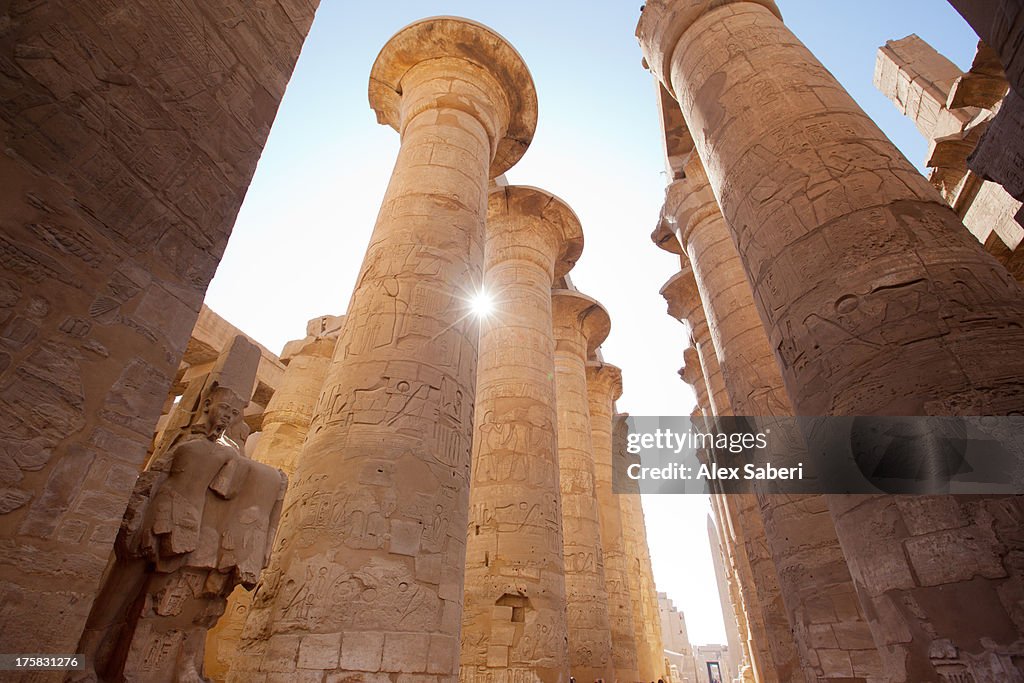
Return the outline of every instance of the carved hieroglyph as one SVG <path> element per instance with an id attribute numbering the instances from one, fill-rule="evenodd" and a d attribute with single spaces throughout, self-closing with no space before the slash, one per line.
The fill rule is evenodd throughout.
<path id="1" fill-rule="evenodd" d="M 552 291 L 558 421 L 559 476 L 562 499 L 562 520 L 568 606 L 568 621 L 571 673 L 578 680 L 613 679 L 611 636 L 600 523 L 595 487 L 595 472 L 587 389 L 586 360 L 609 334 L 610 320 L 606 311 L 597 301 L 573 290 L 556 289 Z"/>
<path id="2" fill-rule="evenodd" d="M 849 415 L 1006 414 L 1020 411 L 1024 396 L 1024 291 L 978 244 L 926 180 L 910 165 L 820 63 L 781 22 L 773 2 L 678 2 L 656 0 L 647 3 L 637 30 L 647 63 L 678 101 L 735 242 L 793 406 L 799 415 Z M 840 540 L 888 673 L 894 681 L 934 680 L 940 674 L 968 678 L 1000 678 L 1009 659 L 1021 655 L 1024 629 L 1016 605 L 1024 587 L 1017 557 L 1024 548 L 1017 533 L 1024 506 L 1017 498 L 911 501 L 888 495 L 868 500 L 828 497 Z"/>
<path id="3" fill-rule="evenodd" d="M 629 558 L 625 552 L 622 517 L 618 497 L 612 490 L 613 470 L 612 424 L 614 401 L 622 395 L 622 383 L 621 370 L 613 365 L 590 360 L 587 364 L 587 389 L 594 460 L 595 484 L 600 522 L 606 586 L 612 643 L 612 661 L 616 681 L 638 681 L 637 642 L 627 575 L 629 568 Z"/>
<path id="4" fill-rule="evenodd" d="M 378 672 L 439 675 L 442 680 L 454 680 L 458 672 L 473 411 L 479 330 L 467 304 L 481 283 L 488 179 L 505 171 L 523 154 L 535 128 L 536 100 L 530 75 L 516 50 L 490 29 L 463 19 L 446 17 L 421 20 L 400 31 L 384 46 L 370 73 L 370 101 L 380 120 L 401 132 L 402 145 L 348 309 L 348 316 L 318 404 L 286 504 L 271 566 L 257 590 L 243 633 L 242 653 L 228 680 L 250 680 L 259 672 L 338 672 L 351 681 L 379 680 Z"/>
<path id="5" fill-rule="evenodd" d="M 344 316 L 320 316 L 308 322 L 306 338 L 289 342 L 281 353 L 281 360 L 287 363 L 287 367 L 273 396 L 267 404 L 258 441 L 251 454 L 253 460 L 277 467 L 290 476 L 294 473 L 322 385 L 334 351 Z M 231 595 L 224 615 L 210 631 L 207 638 L 205 660 L 205 675 L 216 681 L 224 681 L 237 653 L 238 643 L 252 600 L 252 592 L 239 586 Z"/>
<path id="6" fill-rule="evenodd" d="M 3 77 L 0 81 L 0 207 L 0 451 L 0 652 L 72 653 L 87 619 L 126 505 L 206 291 L 226 243 L 319 0 L 287 0 L 268 4 L 230 3 L 211 13 L 209 3 L 192 0 L 170 3 L 130 0 L 116 3 L 64 2 L 3 5 Z M 7 681 L 34 678 L 42 674 L 5 672 Z"/>
<path id="7" fill-rule="evenodd" d="M 692 155 L 685 165 L 685 178 L 669 184 L 659 230 L 672 230 L 675 243 L 682 246 L 688 256 L 721 367 L 724 384 L 733 409 L 740 415 L 754 416 L 758 431 L 773 433 L 778 439 L 792 423 L 772 418 L 793 414 L 779 371 L 762 326 L 740 260 L 699 159 Z M 855 591 L 823 496 L 762 495 L 759 503 L 767 541 L 772 554 L 789 621 L 776 639 L 792 633 L 800 652 L 800 662 L 809 679 L 833 676 L 881 677 L 881 665 L 867 625 L 860 611 Z M 800 434 L 790 434 L 788 438 L 802 442 Z M 836 663 L 849 660 L 849 667 Z"/>
<path id="8" fill-rule="evenodd" d="M 563 556 L 561 497 L 559 485 L 554 347 L 550 293 L 553 280 L 567 274 L 582 251 L 583 236 L 579 220 L 566 204 L 543 190 L 522 186 L 503 186 L 490 192 L 486 232 L 484 289 L 494 300 L 494 312 L 482 322 L 470 501 L 460 677 L 464 681 L 518 681 L 569 682 L 569 659 L 567 643 L 565 569 Z"/>

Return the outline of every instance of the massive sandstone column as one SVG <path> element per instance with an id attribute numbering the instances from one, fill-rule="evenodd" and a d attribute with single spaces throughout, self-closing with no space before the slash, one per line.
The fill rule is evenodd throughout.
<path id="1" fill-rule="evenodd" d="M 638 680 L 637 646 L 627 574 L 629 562 L 625 552 L 622 518 L 618 497 L 613 491 L 613 460 L 612 425 L 614 401 L 622 395 L 621 370 L 615 366 L 597 361 L 589 361 L 586 368 L 588 397 L 595 473 L 595 487 L 599 512 L 612 645 L 612 661 L 616 680 L 625 682 Z"/>
<path id="2" fill-rule="evenodd" d="M 777 575 L 765 545 L 765 532 L 756 500 L 749 493 L 717 498 L 724 514 L 731 522 L 736 540 L 734 545 L 738 576 L 752 636 L 751 655 L 760 681 L 786 680 L 797 666 L 796 652 L 788 622 L 784 614 Z M 669 313 L 675 318 L 688 320 L 694 332 L 695 345 L 710 386 L 713 416 L 730 416 L 735 414 L 724 381 L 725 372 L 711 337 L 710 323 L 692 267 L 687 256 L 681 254 L 683 269 L 667 282 L 661 292 L 668 304 Z"/>
<path id="3" fill-rule="evenodd" d="M 660 678 L 667 679 L 660 615 L 657 605 L 657 595 L 647 542 L 644 514 L 642 508 L 638 482 L 627 478 L 624 482 L 625 490 L 617 495 L 622 520 L 624 553 L 627 563 L 627 576 L 637 652 L 637 665 L 641 681 L 654 681 Z M 627 414 L 621 413 L 613 415 L 612 441 L 613 445 L 613 459 L 625 459 L 629 462 L 636 462 L 635 457 L 627 454 L 626 449 L 628 432 Z M 625 470 L 626 464 L 618 464 L 615 468 Z"/>
<path id="4" fill-rule="evenodd" d="M 692 158 L 685 164 L 685 178 L 668 185 L 662 221 L 654 237 L 661 244 L 658 233 L 669 230 L 689 258 L 722 369 L 726 391 L 737 415 L 754 416 L 759 431 L 769 431 L 778 439 L 787 431 L 793 431 L 792 421 L 773 419 L 793 413 L 759 317 L 740 260 L 699 159 Z M 760 509 L 784 601 L 808 681 L 836 677 L 881 677 L 881 664 L 867 624 L 862 615 L 853 584 L 823 496 L 771 494 L 760 497 Z M 790 433 L 798 448 L 802 448 L 802 436 Z"/>
<path id="5" fill-rule="evenodd" d="M 286 368 L 279 384 L 264 412 L 262 428 L 250 458 L 280 468 L 289 478 L 293 476 L 336 344 L 344 316 L 321 316 L 308 321 L 305 339 L 290 341 L 279 356 Z M 224 614 L 207 635 L 204 674 L 215 681 L 224 681 L 238 653 L 239 640 L 254 594 L 239 585 L 231 594 Z"/>
<path id="6" fill-rule="evenodd" d="M 552 292 L 558 422 L 559 477 L 561 490 L 563 539 L 568 607 L 568 629 L 571 673 L 578 681 L 602 679 L 613 680 L 611 636 L 600 521 L 595 486 L 595 467 L 591 433 L 586 372 L 587 359 L 609 334 L 610 322 L 607 312 L 598 302 L 576 291 L 559 289 Z"/>
<path id="7" fill-rule="evenodd" d="M 484 288 L 494 299 L 495 312 L 482 322 L 478 376 L 463 621 L 460 677 L 465 681 L 507 681 L 538 680 L 547 683 L 567 683 L 569 676 L 565 574 L 559 481 L 554 348 L 551 295 L 552 282 L 569 272 L 582 251 L 583 236 L 579 220 L 566 204 L 543 190 L 522 186 L 504 186 L 489 193 Z"/>
<path id="8" fill-rule="evenodd" d="M 731 231 L 797 415 L 1005 414 L 1022 410 L 1024 393 L 1024 292 L 969 234 L 933 188 L 907 162 L 834 79 L 781 22 L 773 2 L 675 2 L 656 0 L 647 4 L 637 31 L 650 67 L 677 98 L 714 191 Z M 828 503 L 887 671 L 894 681 L 933 680 L 941 674 L 986 679 L 1005 675 L 996 656 L 1020 656 L 1024 621 L 1016 606 L 1024 587 L 1016 557 L 1023 550 L 1017 521 L 1024 511 L 1020 498 L 832 498 Z M 971 605 L 953 614 L 951 604 Z"/>
<path id="9" fill-rule="evenodd" d="M 209 284 L 224 249 L 318 3 L 314 0 L 230 4 L 215 12 L 198 0 L 169 3 L 128 0 L 115 3 L 61 2 L 2 4 L 0 19 L 0 243 L 0 533 L 0 653 L 70 653 L 78 643 L 105 570 L 121 520 Z M 37 679 L 47 674 L 5 672 L 5 680 Z"/>
<path id="10" fill-rule="evenodd" d="M 285 507 L 274 557 L 257 592 L 243 635 L 243 655 L 230 678 L 251 681 L 255 671 L 297 673 L 313 678 L 319 672 L 337 672 L 349 681 L 378 680 L 377 672 L 435 674 L 454 681 L 458 668 L 478 328 L 467 303 L 481 282 L 488 179 L 506 171 L 524 151 L 534 131 L 536 103 L 531 77 L 517 52 L 489 28 L 461 19 L 445 17 L 418 21 L 393 36 L 376 59 L 370 76 L 370 101 L 380 120 L 401 132 L 401 147 Z"/>

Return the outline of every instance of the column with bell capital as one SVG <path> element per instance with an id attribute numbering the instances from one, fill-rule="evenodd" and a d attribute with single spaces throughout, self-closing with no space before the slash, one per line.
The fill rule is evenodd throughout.
<path id="1" fill-rule="evenodd" d="M 703 374 L 707 385 L 708 397 L 707 402 L 712 414 L 718 416 L 733 415 L 732 409 L 726 391 L 719 360 L 715 351 L 701 297 L 690 265 L 684 261 L 681 270 L 670 278 L 659 292 L 667 302 L 669 315 L 687 324 L 690 329 L 692 347 L 696 349 Z"/>
<path id="2" fill-rule="evenodd" d="M 724 384 L 736 413 L 752 417 L 759 432 L 770 433 L 803 452 L 807 451 L 792 419 L 793 412 L 782 377 L 761 322 L 742 264 L 699 158 L 692 156 L 684 165 L 685 177 L 669 185 L 659 228 L 671 230 L 687 254 L 704 303 L 712 338 L 722 364 Z M 763 495 L 759 505 L 763 528 L 774 562 L 777 581 L 788 619 L 766 620 L 779 631 L 770 638 L 786 652 L 775 652 L 776 667 L 781 676 L 798 665 L 790 644 L 794 640 L 800 652 L 799 662 L 809 680 L 826 676 L 830 657 L 849 656 L 853 674 L 866 677 L 881 676 L 882 666 L 862 611 L 825 500 L 822 495 Z M 844 635 L 826 647 L 816 635 L 826 627 Z M 824 603 L 849 605 L 845 610 L 821 610 L 816 607 Z"/>
<path id="3" fill-rule="evenodd" d="M 1006 415 L 1019 413 L 1024 396 L 1024 291 L 973 237 L 926 179 L 907 161 L 834 78 L 783 23 L 772 0 L 652 1 L 647 3 L 636 31 L 648 65 L 679 103 L 696 148 L 731 231 L 796 415 Z M 980 520 L 1000 517 L 1009 504 L 1001 497 L 940 498 L 929 509 L 944 509 L 947 522 L 935 527 L 932 514 L 889 494 L 863 498 L 829 494 L 828 504 L 841 544 L 887 673 L 895 683 L 951 676 L 980 679 L 999 678 L 997 659 L 1020 655 L 1022 634 L 1015 596 L 1024 591 L 1024 570 L 1004 564 L 1005 556 L 1024 551 L 1020 537 Z M 936 589 L 965 604 L 986 605 L 952 621 L 930 597 Z"/>
<path id="4" fill-rule="evenodd" d="M 479 330 L 468 304 L 481 284 L 488 182 L 518 161 L 532 137 L 536 120 L 536 98 L 530 74 L 518 53 L 500 35 L 477 23 L 453 17 L 434 17 L 408 25 L 387 42 L 371 68 L 369 97 L 379 121 L 395 128 L 402 136 L 398 157 L 349 306 L 348 314 L 288 496 L 273 557 L 259 587 L 242 636 L 246 667 L 235 680 L 252 680 L 259 671 L 312 677 L 329 671 L 355 681 L 422 673 L 453 682 L 458 674 L 468 507 L 470 458 Z"/>
<path id="5" fill-rule="evenodd" d="M 551 292 L 553 314 L 558 420 L 559 475 L 562 500 L 562 520 L 568 606 L 568 628 L 571 672 L 577 680 L 613 679 L 611 631 L 603 556 L 600 518 L 595 486 L 595 468 L 590 419 L 586 367 L 587 360 L 608 335 L 610 328 L 609 314 L 597 301 L 574 290 L 556 289 Z"/>
<path id="6" fill-rule="evenodd" d="M 568 273 L 583 249 L 583 235 L 578 218 L 567 204 L 544 190 L 525 186 L 501 186 L 489 193 L 486 233 L 484 291 L 493 299 L 494 311 L 482 321 L 478 375 L 462 636 L 461 679 L 467 683 L 507 675 L 550 683 L 564 683 L 568 678 L 567 615 L 558 454 L 555 369 L 551 293 L 552 282 Z"/>
<path id="7" fill-rule="evenodd" d="M 587 363 L 587 386 L 595 471 L 595 487 L 599 511 L 608 605 L 612 642 L 612 660 L 616 681 L 638 681 L 638 646 L 633 618 L 628 578 L 628 558 L 625 553 L 623 523 L 617 494 L 613 490 L 613 442 L 612 437 L 614 402 L 622 395 L 622 374 L 619 368 L 610 364 L 592 360 Z"/>

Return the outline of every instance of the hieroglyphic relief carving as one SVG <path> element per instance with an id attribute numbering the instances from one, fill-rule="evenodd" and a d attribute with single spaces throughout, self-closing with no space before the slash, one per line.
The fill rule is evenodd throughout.
<path id="1" fill-rule="evenodd" d="M 556 343 L 555 359 L 557 399 L 559 416 L 558 439 L 567 594 L 570 659 L 573 674 L 582 679 L 614 679 L 615 673 L 612 658 L 612 639 L 607 590 L 602 552 L 603 546 L 599 508 L 594 479 L 595 468 L 586 369 L 586 360 L 607 336 L 611 324 L 606 311 L 594 300 L 573 290 L 553 290 L 552 297 L 554 331 Z"/>
<path id="2" fill-rule="evenodd" d="M 393 178 L 384 200 L 295 474 L 272 563 L 271 579 L 257 590 L 242 636 L 241 654 L 228 678 L 243 680 L 259 671 L 259 653 L 287 652 L 293 643 L 345 642 L 338 660 L 311 662 L 309 668 L 339 672 L 380 671 L 435 674 L 452 681 L 457 672 L 468 505 L 471 443 L 479 329 L 466 304 L 482 278 L 486 182 L 512 165 L 523 152 L 535 126 L 536 102 L 525 65 L 511 47 L 491 30 L 466 20 L 443 17 L 416 22 L 392 37 L 371 69 L 370 100 L 379 120 L 403 131 Z M 353 605 L 328 591 L 324 610 L 304 609 L 303 585 L 308 595 L 324 567 L 330 568 L 322 583 L 341 581 L 353 588 L 364 585 Z M 294 671 L 296 654 L 278 664 Z"/>
<path id="3" fill-rule="evenodd" d="M 780 368 L 796 414 L 904 415 L 956 412 L 954 406 L 970 405 L 972 414 L 1004 414 L 1020 411 L 1024 301 L 1020 287 L 1013 287 L 924 178 L 909 164 L 798 39 L 783 25 L 773 2 L 737 2 L 681 4 L 656 0 L 647 4 L 636 31 L 649 66 L 678 100 L 729 227 Z M 892 602 L 910 600 L 921 606 L 924 622 L 955 646 L 993 636 L 983 648 L 994 657 L 1019 651 L 1019 635 L 994 634 L 991 622 L 1014 614 L 1005 586 L 985 577 L 1008 547 L 991 541 L 966 557 L 921 515 L 908 509 L 894 510 L 886 496 L 864 502 L 829 495 L 828 506 L 864 610 L 876 616 L 869 624 L 885 670 L 895 681 L 935 679 L 938 670 L 927 654 L 927 638 L 905 638 L 905 618 Z M 959 618 L 955 627 L 938 601 L 929 601 L 927 579 L 935 566 L 959 568 L 944 586 L 944 594 L 990 605 L 987 620 Z M 772 115 L 755 103 L 755 91 L 734 86 L 751 74 L 788 92 L 813 90 L 814 97 L 778 98 Z M 756 24 L 770 41 L 770 47 L 751 47 L 734 57 L 716 43 L 723 35 L 739 33 Z M 970 519 L 981 501 L 949 501 Z M 1008 581 L 1018 592 L 1024 577 L 1015 573 Z M 972 524 L 979 539 L 987 532 Z"/>
<path id="4" fill-rule="evenodd" d="M 560 681 L 569 674 L 569 658 L 566 642 L 566 603 L 562 516 L 557 460 L 553 346 L 550 295 L 552 281 L 568 272 L 583 246 L 580 223 L 567 205 L 543 190 L 522 186 L 503 186 L 490 191 L 485 256 L 485 288 L 496 297 L 494 318 L 485 321 L 482 333 L 469 524 L 460 680 L 514 678 L 528 672 L 532 681 Z M 513 606 L 512 623 L 506 623 L 505 607 Z"/>

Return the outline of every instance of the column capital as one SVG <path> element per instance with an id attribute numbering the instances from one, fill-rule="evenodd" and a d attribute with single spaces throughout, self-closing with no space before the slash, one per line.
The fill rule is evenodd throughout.
<path id="1" fill-rule="evenodd" d="M 666 189 L 666 198 L 662 211 L 663 221 L 685 251 L 694 230 L 711 218 L 722 214 L 703 166 L 698 157 L 691 157 L 685 168 L 686 173 L 685 177 L 670 184 Z"/>
<path id="2" fill-rule="evenodd" d="M 697 349 L 691 346 L 684 349 L 684 366 L 680 371 L 680 375 L 684 382 L 694 387 L 699 381 L 703 381 L 703 372 L 699 360 L 699 355 Z"/>
<path id="3" fill-rule="evenodd" d="M 568 273 L 574 266 L 583 251 L 584 237 L 579 218 L 567 203 L 556 196 L 540 188 L 522 185 L 507 185 L 492 189 L 488 196 L 488 208 L 487 227 L 489 233 L 501 228 L 514 229 L 511 218 L 531 219 L 529 228 L 544 237 L 555 250 L 550 256 L 554 262 L 553 279 L 557 280 Z"/>
<path id="4" fill-rule="evenodd" d="M 661 289 L 660 293 L 665 299 L 668 305 L 668 313 L 681 322 L 687 321 L 691 327 L 696 327 L 705 320 L 702 303 L 695 279 L 691 268 L 687 265 L 670 278 Z"/>
<path id="5" fill-rule="evenodd" d="M 552 289 L 552 305 L 553 323 L 556 342 L 565 340 L 565 332 L 571 329 L 582 336 L 586 348 L 585 361 L 607 337 L 610 331 L 610 317 L 606 310 L 598 301 L 575 290 L 561 289 Z"/>
<path id="6" fill-rule="evenodd" d="M 774 0 L 648 0 L 644 6 L 635 33 L 641 47 L 645 64 L 672 96 L 678 98 L 670 82 L 670 61 L 676 46 L 683 35 L 702 15 L 731 4 L 751 3 L 763 6 L 773 13 L 781 20 L 781 14 Z"/>
<path id="7" fill-rule="evenodd" d="M 622 394 L 622 376 L 621 369 L 616 366 L 599 361 L 588 361 L 586 367 L 588 386 L 588 396 L 604 401 L 611 402 L 617 400 Z"/>
<path id="8" fill-rule="evenodd" d="M 502 36 L 484 25 L 460 17 L 442 16 L 419 20 L 400 30 L 385 44 L 371 68 L 369 87 L 369 102 L 379 121 L 401 131 L 410 114 L 420 113 L 423 107 L 406 113 L 402 102 L 408 95 L 408 84 L 402 81 L 416 65 L 434 61 L 441 67 L 455 60 L 466 64 L 466 69 L 458 75 L 472 82 L 474 71 L 487 73 L 491 82 L 471 83 L 486 96 L 500 95 L 508 111 L 496 112 L 479 112 L 481 101 L 470 87 L 438 93 L 436 104 L 443 100 L 445 105 L 465 111 L 479 118 L 497 114 L 503 125 L 488 131 L 493 137 L 490 175 L 495 178 L 509 169 L 523 156 L 533 137 L 537 121 L 537 96 L 532 77 L 522 57 Z M 501 93 L 487 92 L 495 82 Z"/>

